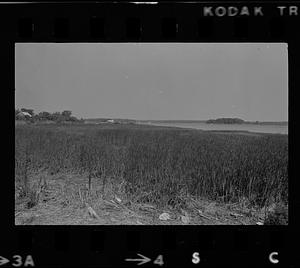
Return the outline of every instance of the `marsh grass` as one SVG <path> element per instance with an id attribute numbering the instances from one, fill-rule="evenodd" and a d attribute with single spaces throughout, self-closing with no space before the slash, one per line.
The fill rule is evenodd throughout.
<path id="1" fill-rule="evenodd" d="M 287 225 L 288 223 L 288 211 L 287 207 L 283 204 L 276 204 L 275 209 L 268 212 L 267 216 L 264 222 L 265 225 Z"/>
<path id="2" fill-rule="evenodd" d="M 182 209 L 186 207 L 186 197 L 203 198 L 225 203 L 247 202 L 249 206 L 263 207 L 271 202 L 287 204 L 288 196 L 288 150 L 287 135 L 264 135 L 252 136 L 233 134 L 223 134 L 188 130 L 181 130 L 168 128 L 115 126 L 107 129 L 93 126 L 74 126 L 16 126 L 15 139 L 15 172 L 16 182 L 23 184 L 24 192 L 29 194 L 28 185 L 28 177 L 34 172 L 45 170 L 52 175 L 59 173 L 87 174 L 87 188 L 78 190 L 66 202 L 74 202 L 79 199 L 82 205 L 90 199 L 105 195 L 110 191 L 115 192 L 120 190 L 126 199 L 142 203 L 152 203 L 159 207 L 164 207 L 168 206 Z M 101 188 L 93 189 L 93 184 L 95 180 L 103 182 Z"/>

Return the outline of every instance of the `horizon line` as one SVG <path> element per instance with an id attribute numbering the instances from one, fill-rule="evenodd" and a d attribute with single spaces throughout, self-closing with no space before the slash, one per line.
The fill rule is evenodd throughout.
<path id="1" fill-rule="evenodd" d="M 227 118 L 236 119 L 240 119 L 242 118 L 234 117 L 223 117 L 204 119 L 143 119 L 127 118 L 109 117 L 93 117 L 89 118 L 82 118 L 85 120 L 90 120 L 95 119 L 93 120 L 100 119 L 113 119 L 126 120 L 145 121 L 203 121 L 219 119 Z M 246 120 L 242 119 L 243 121 L 248 122 L 290 122 L 287 120 Z"/>

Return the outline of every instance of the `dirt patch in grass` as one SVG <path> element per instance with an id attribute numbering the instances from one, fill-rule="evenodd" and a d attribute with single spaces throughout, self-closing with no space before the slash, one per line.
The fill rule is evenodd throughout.
<path id="1" fill-rule="evenodd" d="M 62 174 L 49 176 L 46 172 L 31 177 L 31 186 L 42 177 L 46 180 L 46 185 L 40 194 L 38 202 L 35 206 L 28 208 L 28 197 L 19 197 L 16 193 L 15 208 L 15 224 L 18 225 L 187 225 L 254 225 L 258 222 L 263 222 L 265 214 L 265 209 L 250 209 L 241 203 L 229 204 L 214 202 L 207 200 L 190 198 L 187 206 L 185 210 L 177 210 L 167 207 L 163 209 L 159 208 L 152 204 L 142 203 L 135 203 L 128 199 L 122 189 L 122 182 L 108 181 L 104 187 L 103 182 L 99 179 L 92 181 L 92 188 L 88 190 L 86 175 Z M 158 219 L 162 213 L 168 213 L 169 218 L 165 220 Z"/>

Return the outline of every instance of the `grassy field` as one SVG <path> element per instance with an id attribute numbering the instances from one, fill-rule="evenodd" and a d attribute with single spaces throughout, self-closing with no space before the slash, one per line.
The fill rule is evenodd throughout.
<path id="1" fill-rule="evenodd" d="M 226 133 L 140 125 L 116 125 L 110 124 L 90 125 L 86 124 L 68 125 L 15 125 L 15 163 L 16 205 L 24 199 L 28 210 L 41 203 L 41 197 L 51 185 L 60 193 L 60 203 L 66 207 L 78 202 L 79 207 L 96 205 L 97 200 L 110 200 L 114 197 L 121 201 L 114 203 L 127 209 L 135 205 L 142 205 L 154 208 L 158 211 L 173 210 L 184 214 L 191 210 L 191 203 L 205 200 L 206 204 L 237 205 L 246 209 L 260 211 L 265 208 L 275 206 L 287 207 L 288 199 L 288 135 L 254 134 L 243 132 Z M 56 178 L 68 178 L 63 185 L 57 182 Z M 75 180 L 82 182 L 76 186 Z M 86 185 L 83 190 L 80 185 Z"/>

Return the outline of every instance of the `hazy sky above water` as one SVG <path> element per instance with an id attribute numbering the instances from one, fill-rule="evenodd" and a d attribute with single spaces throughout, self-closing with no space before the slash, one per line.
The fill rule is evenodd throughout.
<path id="1" fill-rule="evenodd" d="M 71 44 L 47 43 L 17 43 L 15 49 L 15 93 L 16 108 L 33 108 L 35 112 L 46 111 L 52 112 L 70 109 L 77 118 L 96 118 L 100 117 L 163 120 L 161 119 L 178 120 L 202 120 L 221 117 L 237 117 L 251 121 L 288 121 L 288 55 L 287 44 L 271 43 L 229 43 L 225 44 L 209 43 L 78 43 Z"/>

